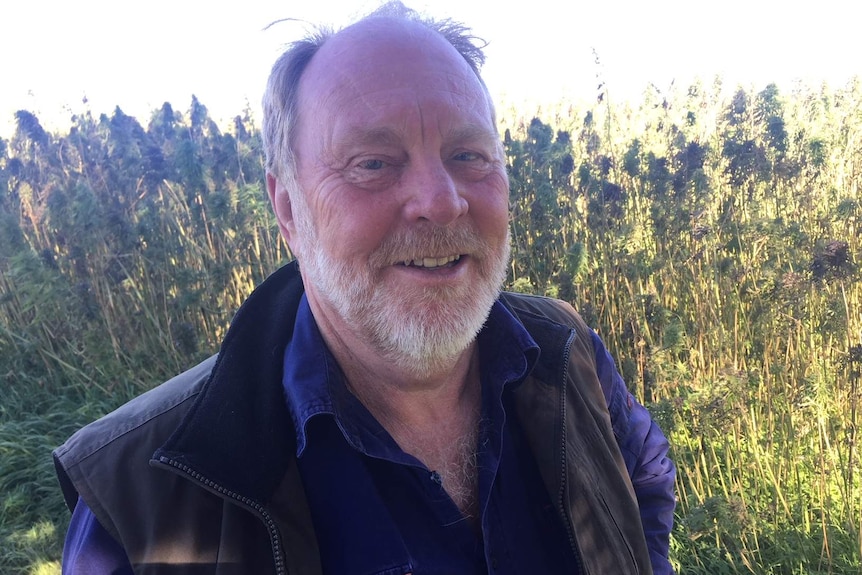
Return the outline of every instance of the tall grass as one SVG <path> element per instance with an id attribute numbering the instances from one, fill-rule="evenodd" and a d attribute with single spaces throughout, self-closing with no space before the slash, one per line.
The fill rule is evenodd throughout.
<path id="1" fill-rule="evenodd" d="M 862 498 L 858 437 L 862 351 L 859 178 L 862 161 L 862 90 L 858 83 L 839 90 L 799 90 L 784 96 L 773 87 L 723 96 L 719 86 L 696 86 L 679 93 L 648 92 L 638 107 L 614 105 L 606 92 L 594 107 L 563 106 L 529 115 L 514 109 L 500 115 L 510 172 L 514 258 L 509 279 L 511 289 L 549 294 L 572 301 L 609 344 L 628 383 L 667 431 L 678 468 L 678 508 L 671 553 L 680 573 L 860 573 Z M 246 114 L 223 134 L 196 99 L 185 114 L 163 105 L 145 128 L 118 109 L 110 116 L 77 115 L 68 135 L 47 134 L 31 114 L 19 112 L 16 136 L 0 143 L 0 488 L 0 573 L 56 573 L 67 517 L 54 478 L 49 452 L 76 428 L 214 351 L 237 306 L 258 282 L 288 258 L 266 205 L 258 131 Z"/>

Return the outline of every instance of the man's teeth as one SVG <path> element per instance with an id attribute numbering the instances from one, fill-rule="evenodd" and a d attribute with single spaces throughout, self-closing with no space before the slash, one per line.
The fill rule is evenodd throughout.
<path id="1" fill-rule="evenodd" d="M 461 256 L 459 254 L 440 258 L 434 258 L 428 257 L 420 259 L 410 260 L 405 261 L 403 265 L 412 266 L 430 268 L 443 266 L 459 260 Z"/>

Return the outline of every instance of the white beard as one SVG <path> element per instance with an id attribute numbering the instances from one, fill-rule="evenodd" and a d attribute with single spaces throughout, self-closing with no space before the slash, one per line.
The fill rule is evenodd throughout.
<path id="1" fill-rule="evenodd" d="M 340 316 L 346 325 L 368 341 L 381 357 L 414 376 L 431 376 L 453 366 L 457 359 L 472 343 L 485 322 L 504 281 L 510 250 L 508 232 L 503 246 L 491 246 L 472 230 L 435 227 L 422 228 L 391 237 L 372 254 L 366 267 L 359 269 L 331 257 L 307 217 L 306 206 L 298 206 L 294 202 L 293 213 L 298 232 L 303 235 L 303 246 L 312 246 L 308 253 L 298 254 L 303 278 Z M 390 285 L 379 280 L 380 271 L 396 262 L 432 255 L 470 253 L 471 264 L 480 266 L 480 279 L 475 284 L 436 288 L 400 287 L 396 290 Z"/>

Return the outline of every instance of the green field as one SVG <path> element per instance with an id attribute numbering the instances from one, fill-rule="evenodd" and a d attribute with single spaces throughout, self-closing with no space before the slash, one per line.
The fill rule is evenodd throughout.
<path id="1" fill-rule="evenodd" d="M 607 343 L 632 391 L 648 406 L 669 437 L 678 470 L 678 508 L 670 555 L 680 574 L 859 574 L 862 570 L 862 488 L 859 441 L 862 359 L 862 202 L 862 82 L 838 87 L 722 91 L 720 84 L 696 85 L 666 95 L 650 89 L 638 105 L 615 104 L 611 94 L 600 92 L 594 105 L 498 111 L 510 171 L 513 243 L 508 289 L 556 296 L 572 302 Z M 223 131 L 196 99 L 185 113 L 164 105 L 144 126 L 118 109 L 109 116 L 76 115 L 67 133 L 47 133 L 32 113 L 18 112 L 16 133 L 0 147 L 0 574 L 57 573 L 68 515 L 54 477 L 50 451 L 77 428 L 215 351 L 235 309 L 256 284 L 289 258 L 266 202 L 259 130 L 246 113 Z"/>

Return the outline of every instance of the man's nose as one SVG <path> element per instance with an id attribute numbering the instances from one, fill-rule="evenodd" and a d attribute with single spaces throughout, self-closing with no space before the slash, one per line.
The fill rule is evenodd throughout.
<path id="1" fill-rule="evenodd" d="M 403 181 L 405 197 L 404 204 L 405 215 L 410 222 L 423 220 L 441 226 L 446 226 L 451 224 L 468 212 L 468 203 L 456 181 L 448 171 L 441 160 L 418 163 L 411 166 L 409 177 Z"/>

